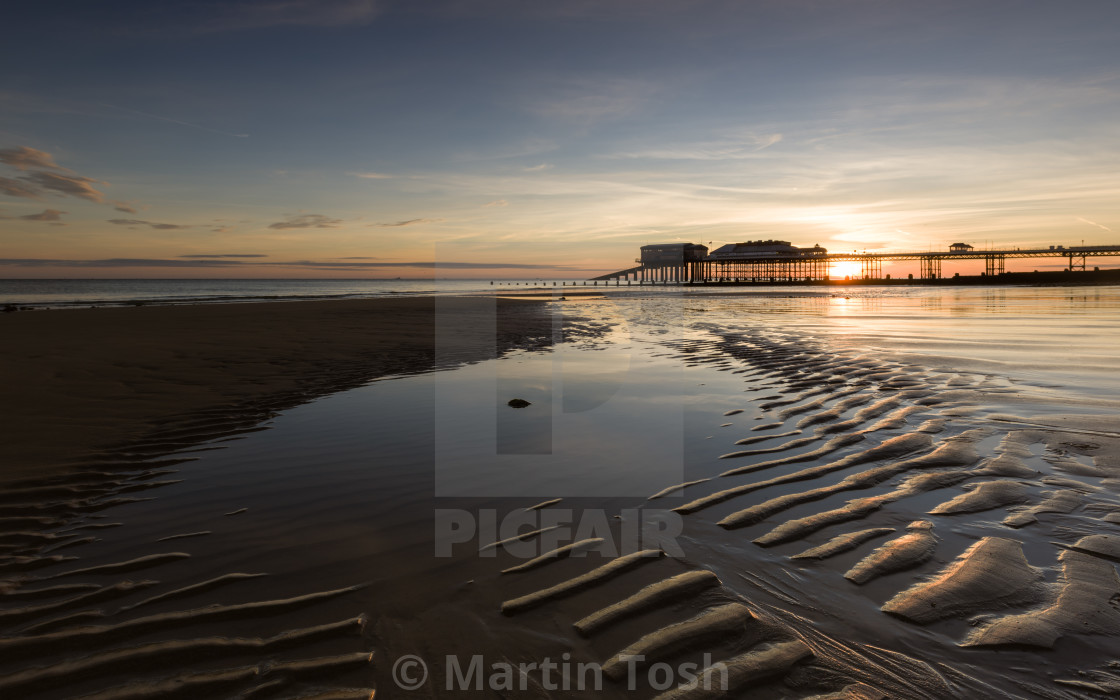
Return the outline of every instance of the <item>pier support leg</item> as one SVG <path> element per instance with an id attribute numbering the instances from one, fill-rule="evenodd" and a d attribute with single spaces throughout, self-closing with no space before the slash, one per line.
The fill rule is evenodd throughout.
<path id="1" fill-rule="evenodd" d="M 924 257 L 921 261 L 921 275 L 922 279 L 938 279 L 941 275 L 941 258 L 933 257 Z"/>

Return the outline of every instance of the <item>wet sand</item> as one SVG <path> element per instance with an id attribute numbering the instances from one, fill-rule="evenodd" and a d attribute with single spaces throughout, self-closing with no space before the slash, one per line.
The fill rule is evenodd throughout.
<path id="1" fill-rule="evenodd" d="M 654 362 L 665 385 L 651 388 L 634 433 L 604 410 L 596 415 L 616 439 L 583 463 L 583 480 L 628 466 L 633 435 L 652 443 L 672 425 L 651 420 L 655 403 L 676 401 L 689 409 L 688 461 L 675 481 L 661 481 L 643 461 L 641 491 L 625 496 L 571 496 L 571 485 L 515 497 L 434 497 L 432 443 L 453 445 L 456 468 L 474 482 L 509 480 L 514 475 L 472 463 L 473 434 L 433 420 L 434 384 L 447 383 L 470 395 L 469 411 L 480 412 L 496 398 L 487 368 L 502 372 L 503 385 L 527 388 L 555 377 L 554 353 L 525 353 L 448 372 L 377 383 L 286 412 L 269 430 L 181 456 L 183 465 L 145 458 L 121 469 L 51 479 L 0 495 L 0 695 L 47 698 L 250 697 L 466 697 L 477 693 L 449 689 L 444 655 L 517 663 L 568 660 L 602 665 L 604 688 L 550 690 L 538 669 L 505 697 L 1089 698 L 1116 691 L 1120 586 L 1120 406 L 1115 389 L 1115 297 L 1083 320 L 1052 300 L 1023 313 L 1027 298 L 1011 297 L 1017 325 L 1032 335 L 1051 317 L 1081 331 L 1066 370 L 1035 364 L 1055 354 L 1041 337 L 1012 362 L 1017 332 L 991 328 L 990 304 L 924 308 L 921 320 L 937 330 L 907 331 L 905 307 L 837 302 L 826 330 L 812 301 L 694 300 L 693 331 L 676 338 L 662 326 L 679 322 L 663 302 L 603 303 L 597 318 L 620 329 L 563 358 L 571 381 L 581 359 L 609 369 L 612 353 L 631 353 L 625 374 Z M 532 531 L 478 534 L 446 556 L 434 556 L 433 511 L 437 507 L 533 516 Z M 678 551 L 618 548 L 638 506 L 676 511 L 683 526 Z M 726 693 L 655 686 L 648 670 L 684 662 L 728 669 Z M 415 696 L 396 688 L 394 660 L 412 653 L 431 663 L 431 680 Z M 986 361 L 960 318 L 981 323 L 1000 362 Z M 549 515 L 567 523 L 599 515 L 604 526 L 592 532 L 549 526 Z M 625 655 L 644 656 L 635 690 L 628 689 Z M 612 377 L 600 372 L 587 385 L 567 384 L 595 398 Z M 521 453 L 517 472 L 556 467 Z M 571 445 L 558 438 L 547 458 L 559 461 Z M 964 337 L 973 341 L 949 359 L 946 348 Z M 859 320 L 861 337 L 844 330 L 845 318 Z M 1093 309 L 1093 299 L 1075 302 L 1079 314 Z"/>
<path id="2" fill-rule="evenodd" d="M 76 463 L 92 454 L 139 440 L 157 430 L 169 432 L 179 418 L 226 406 L 233 413 L 264 405 L 275 411 L 324 394 L 359 385 L 376 377 L 430 370 L 435 360 L 436 300 L 432 297 L 409 298 L 55 310 L 0 314 L 0 386 L 4 387 L 0 415 L 5 437 L 0 443 L 0 483 Z M 488 319 L 497 307 L 498 334 L 496 343 L 470 345 L 466 336 L 449 352 L 441 352 L 441 359 L 456 362 L 478 361 L 514 347 L 536 344 L 551 337 L 551 321 L 537 301 L 481 298 L 441 298 L 440 313 L 453 312 L 458 319 Z"/>

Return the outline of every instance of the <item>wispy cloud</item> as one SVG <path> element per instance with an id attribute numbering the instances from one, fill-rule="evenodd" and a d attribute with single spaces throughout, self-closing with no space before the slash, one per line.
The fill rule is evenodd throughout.
<path id="1" fill-rule="evenodd" d="M 319 214 L 304 214 L 291 216 L 282 221 L 273 223 L 268 226 L 269 229 L 280 230 L 290 229 L 327 228 L 337 228 L 343 221 L 343 220 Z"/>
<path id="2" fill-rule="evenodd" d="M 681 144 L 667 147 L 659 147 L 634 151 L 626 151 L 609 154 L 605 158 L 620 158 L 643 159 L 716 161 L 725 160 L 740 160 L 759 157 L 759 153 L 783 141 L 783 133 L 750 134 L 740 137 Z"/>
<path id="3" fill-rule="evenodd" d="M 1076 220 L 1093 226 L 1097 227 L 1106 231 L 1112 232 L 1112 229 L 1102 224 L 1080 217 L 1076 217 Z"/>
<path id="4" fill-rule="evenodd" d="M 263 258 L 270 257 L 265 254 L 186 254 L 178 256 L 178 258 L 189 259 L 242 259 Z"/>
<path id="5" fill-rule="evenodd" d="M 613 77 L 596 78 L 566 78 L 543 84 L 548 93 L 527 103 L 528 111 L 545 118 L 585 125 L 630 114 L 651 97 L 657 89 L 653 83 L 637 80 Z"/>
<path id="6" fill-rule="evenodd" d="M 0 162 L 22 170 L 27 170 L 31 168 L 41 168 L 61 170 L 67 170 L 57 165 L 49 153 L 29 147 L 24 146 L 16 148 L 0 149 Z"/>
<path id="7" fill-rule="evenodd" d="M 780 133 L 773 133 L 764 135 L 758 138 L 755 150 L 760 151 L 781 142 L 784 136 Z"/>
<path id="8" fill-rule="evenodd" d="M 503 198 L 498 200 L 491 201 L 482 206 L 491 208 L 500 207 L 505 207 L 509 206 L 509 202 Z"/>
<path id="9" fill-rule="evenodd" d="M 37 200 L 43 200 L 43 194 L 41 190 L 17 179 L 8 178 L 0 176 L 0 193 L 9 196 Z"/>
<path id="10" fill-rule="evenodd" d="M 125 213 L 134 214 L 138 213 L 137 209 L 125 202 L 117 201 L 113 201 L 114 209 L 121 212 Z"/>
<path id="11" fill-rule="evenodd" d="M 402 227 L 430 223 L 437 223 L 445 220 L 441 218 L 415 218 L 417 219 L 406 220 L 389 223 L 381 223 L 371 224 L 371 226 L 378 227 Z"/>
<path id="12" fill-rule="evenodd" d="M 65 214 L 68 212 L 54 209 L 47 209 L 37 214 L 31 214 L 18 217 L 19 219 L 31 221 L 52 222 L 56 222 L 61 220 L 61 215 Z"/>
<path id="13" fill-rule="evenodd" d="M 367 179 L 391 179 L 395 177 L 389 174 L 373 172 L 350 172 L 349 175 L 360 178 Z"/>
<path id="14" fill-rule="evenodd" d="M 144 220 L 132 219 L 112 219 L 107 222 L 117 225 L 130 227 L 139 226 L 146 226 L 153 229 L 160 230 L 176 230 L 194 228 L 194 225 L 186 225 L 166 223 L 152 222 Z"/>
<path id="15" fill-rule="evenodd" d="M 526 167 L 522 169 L 525 172 L 538 172 L 550 169 L 554 166 L 547 163 L 542 163 L 537 165 L 533 166 Z"/>
<path id="16" fill-rule="evenodd" d="M 23 146 L 15 148 L 0 149 L 0 162 L 28 173 L 15 179 L 0 176 L 0 194 L 42 201 L 48 193 L 77 198 L 100 204 L 106 204 L 104 194 L 93 186 L 109 184 L 103 181 L 79 175 L 57 164 L 51 154 L 31 147 Z M 123 202 L 113 202 L 120 211 L 135 213 L 133 209 Z"/>
<path id="17" fill-rule="evenodd" d="M 45 190 L 52 191 L 59 194 L 83 199 L 97 203 L 104 203 L 104 194 L 93 188 L 90 183 L 105 184 L 101 181 L 78 175 L 65 175 L 43 171 L 35 171 L 29 175 L 21 178 Z"/>

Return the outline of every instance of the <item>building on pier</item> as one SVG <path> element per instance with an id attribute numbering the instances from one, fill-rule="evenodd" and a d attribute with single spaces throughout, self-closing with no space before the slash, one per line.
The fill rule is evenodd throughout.
<path id="1" fill-rule="evenodd" d="M 641 246 L 641 257 L 636 261 L 646 266 L 653 267 L 665 265 L 681 265 L 702 260 L 707 256 L 708 250 L 707 246 L 689 243 L 673 243 L 669 244 L 656 244 Z"/>
<path id="2" fill-rule="evenodd" d="M 725 259 L 741 259 L 787 257 L 810 257 L 828 254 L 827 250 L 817 245 L 810 248 L 802 248 L 794 246 L 789 241 L 769 240 L 759 240 L 724 245 L 712 252 L 710 257 L 714 260 Z"/>
<path id="3" fill-rule="evenodd" d="M 811 247 L 797 247 L 787 241 L 771 240 L 760 240 L 727 244 L 715 250 L 701 265 L 702 279 L 720 282 L 804 282 L 826 280 L 829 273 L 826 249 L 818 245 Z"/>
<path id="4" fill-rule="evenodd" d="M 688 243 L 666 243 L 641 246 L 638 267 L 627 269 L 598 279 L 623 279 L 644 282 L 697 282 L 702 280 L 698 267 L 708 256 L 708 248 L 703 245 Z"/>

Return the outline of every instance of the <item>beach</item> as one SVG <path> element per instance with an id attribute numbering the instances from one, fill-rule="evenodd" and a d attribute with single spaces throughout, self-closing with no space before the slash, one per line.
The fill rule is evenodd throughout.
<path id="1" fill-rule="evenodd" d="M 55 407 L 64 404 L 69 380 L 89 401 L 66 409 L 72 425 L 128 425 L 84 460 L 66 452 L 0 496 L 0 694 L 31 698 L 282 697 L 286 698 L 457 697 L 688 698 L 687 673 L 727 683 L 701 697 L 1086 697 L 1118 681 L 1109 664 L 1120 651 L 1113 623 L 1120 535 L 1120 436 L 1117 367 L 1120 292 L 1105 288 L 866 289 L 844 294 L 601 294 L 563 302 L 425 298 L 21 312 L 0 317 L 36 334 L 18 345 L 26 376 L 64 356 L 85 372 L 51 378 Z M 105 400 L 135 367 L 145 371 L 141 403 L 126 411 Z M 424 663 L 424 682 L 408 690 L 420 667 L 402 676 L 401 660 Z"/>
<path id="2" fill-rule="evenodd" d="M 1120 700 L 1120 182 L 1117 175 L 1120 3 L 553 2 L 316 0 L 11 4 L 2 50 L 11 74 L 0 90 L 0 700 Z"/>
<path id="3" fill-rule="evenodd" d="M 173 429 L 177 418 L 228 406 L 232 420 L 255 403 L 277 409 L 384 376 L 430 370 L 434 367 L 436 302 L 432 296 L 402 298 L 70 309 L 0 314 L 0 382 L 5 387 L 1 419 L 7 436 L 0 446 L 0 480 L 31 476 L 140 439 L 158 428 Z M 486 319 L 497 314 L 503 330 L 499 339 L 484 346 L 456 345 L 462 361 L 481 360 L 520 344 L 531 344 L 551 335 L 551 326 L 534 301 L 463 298 L 441 300 L 443 312 Z"/>

